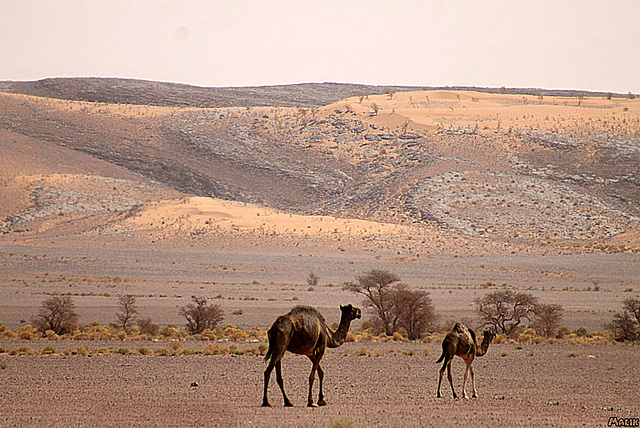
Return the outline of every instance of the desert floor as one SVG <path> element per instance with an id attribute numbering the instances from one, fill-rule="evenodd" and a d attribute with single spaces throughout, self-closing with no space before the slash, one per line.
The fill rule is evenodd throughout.
<path id="1" fill-rule="evenodd" d="M 310 363 L 305 357 L 287 355 L 283 361 L 285 388 L 295 407 L 283 408 L 281 395 L 273 377 L 269 391 L 272 408 L 261 408 L 264 362 L 262 357 L 245 355 L 197 355 L 174 357 L 129 355 L 63 356 L 17 356 L 1 355 L 0 426 L 103 427 L 290 426 L 294 427 L 355 426 L 415 426 L 558 427 L 607 426 L 610 418 L 639 418 L 640 404 L 638 389 L 640 348 L 636 346 L 529 345 L 498 344 L 490 346 L 488 354 L 474 362 L 479 399 L 453 400 L 445 377 L 442 387 L 443 398 L 436 398 L 439 344 L 383 343 L 348 343 L 339 348 L 330 350 L 323 360 L 327 407 L 309 408 L 305 407 Z M 457 358 L 453 365 L 455 387 L 460 394 L 464 364 Z M 106 342 L 111 347 L 126 346 L 133 349 L 139 344 Z M 55 343 L 59 350 L 82 344 Z M 205 345 L 199 342 L 182 345 L 196 349 Z M 162 344 L 144 344 L 153 348 Z M 90 347 L 101 344 L 82 343 Z"/>
<path id="2" fill-rule="evenodd" d="M 324 356 L 326 408 L 305 408 L 310 362 L 304 357 L 287 354 L 283 363 L 286 389 L 296 408 L 285 408 L 273 375 L 269 391 L 272 408 L 260 408 L 264 365 L 263 357 L 247 355 L 197 355 L 174 357 L 126 355 L 63 356 L 24 356 L 0 355 L 1 426 L 150 426 L 606 426 L 610 417 L 638 417 L 639 348 L 635 346 L 593 345 L 529 345 L 495 344 L 474 363 L 480 399 L 453 401 L 445 378 L 442 399 L 436 399 L 439 343 L 348 343 Z M 0 248 L 3 266 L 0 310 L 4 324 L 14 328 L 28 321 L 42 300 L 52 293 L 72 292 L 83 322 L 114 322 L 118 295 L 135 293 L 142 316 L 151 316 L 156 323 L 184 325 L 177 312 L 194 294 L 215 298 L 227 315 L 223 324 L 268 327 L 275 317 L 299 303 L 317 305 L 331 324 L 339 320 L 338 304 L 362 301 L 339 286 L 372 268 L 392 270 L 408 284 L 428 290 L 443 324 L 463 320 L 474 323 L 473 300 L 493 289 L 479 286 L 487 281 L 530 292 L 544 301 L 565 306 L 564 325 L 600 331 L 624 298 L 633 295 L 626 288 L 637 290 L 638 254 L 456 257 L 430 257 L 408 260 L 362 252 L 325 251 L 300 247 L 267 253 L 259 249 L 222 253 L 202 248 L 158 246 L 147 248 L 103 245 L 94 249 L 88 245 L 40 247 L 7 243 Z M 0 342 L 7 350 L 22 346 L 41 348 L 51 343 L 59 351 L 84 345 L 91 350 L 102 346 L 113 348 L 170 347 L 170 342 L 90 342 L 41 340 Z M 458 359 L 454 362 L 454 383 L 460 393 L 464 363 Z M 310 289 L 305 279 L 311 270 L 320 277 L 320 285 Z M 181 343 L 184 348 L 204 349 L 206 342 Z M 239 349 L 258 344 L 239 343 Z M 240 308 L 243 315 L 230 314 Z"/>

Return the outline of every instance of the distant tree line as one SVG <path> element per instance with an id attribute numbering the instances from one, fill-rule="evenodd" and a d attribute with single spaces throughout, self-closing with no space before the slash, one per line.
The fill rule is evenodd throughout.
<path id="1" fill-rule="evenodd" d="M 401 282 L 397 275 L 388 271 L 374 269 L 343 285 L 344 289 L 363 297 L 363 303 L 372 316 L 368 322 L 377 335 L 383 333 L 389 336 L 399 333 L 411 340 L 419 339 L 427 333 L 436 330 L 438 317 L 428 292 L 412 288 Z M 561 305 L 543 303 L 529 293 L 505 289 L 500 289 L 489 293 L 474 301 L 477 316 L 481 324 L 499 334 L 512 337 L 526 325 L 545 337 L 555 337 L 561 329 L 564 309 Z M 44 336 L 49 329 L 59 335 L 70 333 L 77 329 L 79 316 L 71 296 L 53 296 L 44 300 L 30 321 Z M 192 296 L 192 301 L 179 309 L 179 313 L 186 321 L 186 329 L 191 335 L 199 334 L 220 324 L 224 319 L 224 312 L 218 304 L 209 304 L 206 297 Z M 621 311 L 615 314 L 606 327 L 614 333 L 617 341 L 640 341 L 640 297 L 624 299 Z M 141 333 L 156 335 L 160 327 L 149 318 L 140 318 L 135 295 L 119 296 L 115 325 L 125 331 L 136 323 Z M 306 282 L 312 287 L 317 285 L 319 278 L 311 272 Z"/>
<path id="2" fill-rule="evenodd" d="M 36 313 L 31 320 L 33 324 L 44 336 L 49 329 L 58 335 L 70 333 L 78 328 L 77 324 L 79 317 L 75 305 L 71 296 L 53 296 L 44 300 Z M 206 329 L 212 329 L 224 320 L 224 312 L 219 305 L 209 304 L 206 297 L 192 296 L 192 302 L 180 308 L 179 314 L 185 318 L 187 322 L 186 328 L 189 333 L 194 335 L 202 333 Z M 139 312 L 136 301 L 135 296 L 131 295 L 119 296 L 115 325 L 125 331 L 130 328 L 136 321 L 141 333 L 155 335 L 159 332 L 159 326 L 153 322 L 151 318 L 136 319 Z"/>

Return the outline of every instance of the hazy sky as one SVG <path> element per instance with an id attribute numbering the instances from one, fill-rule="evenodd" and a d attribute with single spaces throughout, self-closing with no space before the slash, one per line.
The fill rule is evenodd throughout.
<path id="1" fill-rule="evenodd" d="M 533 87 L 640 93 L 640 1 L 591 0 L 543 1 L 494 0 L 342 1 L 297 1 L 83 0 L 0 0 L 0 80 L 34 80 L 50 77 L 92 76 L 133 78 L 187 83 L 203 86 L 245 86 L 325 81 L 391 85 L 441 86 L 439 85 Z"/>

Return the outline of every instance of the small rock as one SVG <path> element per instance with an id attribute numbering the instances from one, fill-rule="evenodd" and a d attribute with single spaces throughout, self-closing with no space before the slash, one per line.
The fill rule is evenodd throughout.
<path id="1" fill-rule="evenodd" d="M 198 382 L 192 382 L 190 386 L 192 388 L 197 388 L 199 386 Z"/>
<path id="2" fill-rule="evenodd" d="M 505 400 L 505 396 L 503 395 L 497 395 L 493 397 L 495 398 L 493 399 L 500 400 Z"/>

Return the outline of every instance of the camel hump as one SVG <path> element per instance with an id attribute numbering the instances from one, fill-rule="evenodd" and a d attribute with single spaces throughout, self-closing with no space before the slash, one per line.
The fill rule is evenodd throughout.
<path id="1" fill-rule="evenodd" d="M 305 305 L 297 305 L 287 314 L 291 317 L 296 317 L 300 316 L 307 317 L 315 317 L 323 323 L 325 322 L 324 318 L 318 310 L 313 307 Z"/>
<path id="2" fill-rule="evenodd" d="M 457 321 L 452 330 L 458 333 L 465 334 L 469 331 L 467 327 L 464 325 L 458 322 Z"/>

